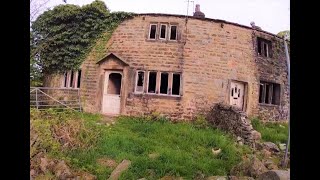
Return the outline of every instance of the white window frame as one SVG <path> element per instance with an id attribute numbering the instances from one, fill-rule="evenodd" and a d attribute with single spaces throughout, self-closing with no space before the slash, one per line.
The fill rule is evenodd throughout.
<path id="1" fill-rule="evenodd" d="M 159 35 L 159 39 L 162 40 L 166 40 L 167 36 L 167 31 L 168 27 L 167 29 L 168 25 L 166 24 L 160 24 L 159 33 L 160 31 Z M 161 32 L 162 26 L 165 26 L 165 37 L 163 38 L 161 38 Z"/>
<path id="2" fill-rule="evenodd" d="M 141 94 L 144 93 L 145 83 L 145 71 L 141 70 L 137 70 L 136 73 L 135 87 L 135 91 L 133 91 L 137 94 Z M 143 72 L 143 82 L 142 91 L 140 92 L 137 91 L 137 87 L 138 79 L 139 78 L 138 75 L 139 72 Z"/>
<path id="3" fill-rule="evenodd" d="M 169 79 L 171 73 L 163 71 L 164 72 L 160 72 L 159 87 L 159 95 L 170 95 L 170 90 L 169 92 L 170 86 L 169 81 L 170 77 Z M 167 91 L 165 94 L 161 93 L 161 74 L 164 73 L 168 74 L 168 78 Z"/>
<path id="4" fill-rule="evenodd" d="M 181 83 L 182 78 L 182 74 L 180 73 L 174 73 L 173 71 L 172 76 L 172 81 L 171 85 L 170 94 L 171 96 L 180 97 L 181 95 L 181 87 L 182 81 Z M 172 94 L 172 91 L 173 87 L 172 89 L 174 81 L 173 80 L 173 75 L 175 74 L 179 74 L 180 76 L 179 92 L 179 95 Z"/>
<path id="5" fill-rule="evenodd" d="M 151 40 L 156 40 L 157 38 L 158 24 L 156 23 L 151 23 L 149 27 L 148 39 Z M 155 24 L 156 28 L 155 30 L 156 30 L 155 34 L 155 38 L 153 39 L 150 38 L 151 32 L 151 28 L 153 24 L 154 26 Z"/>
<path id="6" fill-rule="evenodd" d="M 157 91 L 157 78 L 158 72 L 156 71 L 148 71 L 148 75 L 147 88 L 147 92 L 146 90 L 147 94 L 158 94 L 156 93 Z M 150 93 L 149 90 L 149 84 L 150 74 L 151 72 L 155 72 L 156 74 L 156 79 L 155 88 L 155 92 L 154 93 Z"/>
<path id="7" fill-rule="evenodd" d="M 169 30 L 170 28 L 169 35 L 169 41 L 177 41 L 178 37 L 177 38 L 178 34 L 178 26 L 176 25 L 170 25 L 170 26 Z M 176 26 L 176 39 L 175 40 L 171 40 L 171 28 L 172 26 Z"/>

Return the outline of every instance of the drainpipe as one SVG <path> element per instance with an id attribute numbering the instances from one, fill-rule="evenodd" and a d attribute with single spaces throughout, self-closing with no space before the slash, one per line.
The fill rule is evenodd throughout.
<path id="1" fill-rule="evenodd" d="M 288 141 L 287 141 L 285 154 L 282 166 L 285 167 L 287 166 L 287 160 L 288 150 L 290 143 L 290 62 L 288 50 L 287 43 L 286 41 L 288 37 L 288 34 L 285 34 L 284 39 L 284 43 L 286 55 L 287 68 L 288 72 L 288 83 L 289 97 L 289 101 L 288 118 Z"/>

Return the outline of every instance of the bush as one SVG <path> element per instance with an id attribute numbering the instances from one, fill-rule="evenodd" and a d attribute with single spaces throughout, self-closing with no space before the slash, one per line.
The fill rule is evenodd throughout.
<path id="1" fill-rule="evenodd" d="M 31 138 L 32 142 L 30 142 L 31 154 L 30 152 L 31 157 L 40 152 L 40 151 L 48 153 L 52 155 L 58 155 L 65 151 L 77 149 L 87 150 L 94 147 L 96 145 L 102 130 L 96 123 L 92 121 L 84 120 L 82 114 L 71 110 L 57 111 L 51 109 L 42 111 L 31 109 L 30 118 L 30 126 Z"/>

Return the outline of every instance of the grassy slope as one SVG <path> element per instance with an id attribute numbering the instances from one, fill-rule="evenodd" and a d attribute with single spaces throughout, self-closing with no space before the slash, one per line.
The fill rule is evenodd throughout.
<path id="1" fill-rule="evenodd" d="M 286 123 L 271 123 L 269 122 L 263 123 L 258 119 L 252 119 L 252 124 L 254 129 L 255 129 L 261 133 L 262 139 L 263 141 L 267 141 L 272 142 L 277 144 L 280 143 L 287 143 L 288 133 L 288 124 Z"/>
<path id="2" fill-rule="evenodd" d="M 91 138 L 81 135 L 82 142 L 98 142 L 94 148 L 88 149 L 79 148 L 74 150 L 63 151 L 63 155 L 60 154 L 58 158 L 67 160 L 73 169 L 84 170 L 96 175 L 100 179 L 105 179 L 109 176 L 113 169 L 107 168 L 102 166 L 97 163 L 97 159 L 102 158 L 108 158 L 116 160 L 119 164 L 124 159 L 128 159 L 132 161 L 132 165 L 127 171 L 122 174 L 121 179 L 138 179 L 144 177 L 148 179 L 158 179 L 166 175 L 181 176 L 188 179 L 192 179 L 200 173 L 207 176 L 212 175 L 226 175 L 232 167 L 241 161 L 241 157 L 244 153 L 250 151 L 245 146 L 237 147 L 233 139 L 228 135 L 218 130 L 207 128 L 200 129 L 188 123 L 178 123 L 174 124 L 166 121 L 149 121 L 140 118 L 124 117 L 120 117 L 114 126 L 107 127 L 104 125 L 97 125 L 96 122 L 100 120 L 100 116 L 89 114 L 75 115 L 86 121 L 85 125 L 85 129 L 90 131 L 92 129 L 99 131 L 99 137 L 94 141 L 88 140 Z M 214 157 L 211 151 L 212 147 L 218 147 L 222 149 L 222 153 Z M 154 159 L 147 157 L 152 153 L 160 155 Z"/>

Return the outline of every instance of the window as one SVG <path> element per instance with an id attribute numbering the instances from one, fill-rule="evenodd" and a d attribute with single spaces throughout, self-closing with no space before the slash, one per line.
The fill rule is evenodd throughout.
<path id="1" fill-rule="evenodd" d="M 157 23 L 155 22 L 150 24 L 149 29 L 148 39 L 151 40 L 157 40 L 155 39 L 161 40 L 165 40 L 176 41 L 178 37 L 177 24 L 175 25 L 169 25 L 169 22 Z"/>
<path id="2" fill-rule="evenodd" d="M 261 56 L 267 57 L 271 57 L 271 52 L 272 48 L 271 41 L 269 41 L 265 39 L 259 38 L 258 36 L 257 40 L 258 50 L 258 54 Z"/>
<path id="3" fill-rule="evenodd" d="M 68 75 L 67 77 L 68 73 L 66 71 L 64 74 L 64 86 L 62 87 L 67 87 L 67 86 L 68 82 L 67 84 L 68 80 Z"/>
<path id="4" fill-rule="evenodd" d="M 144 93 L 144 83 L 147 83 L 147 91 L 145 91 L 149 94 L 163 95 L 174 96 L 180 96 L 181 79 L 181 75 L 180 73 L 170 72 L 162 72 L 152 71 L 146 72 L 147 76 L 145 76 L 145 72 L 141 70 L 137 70 L 136 73 L 135 85 L 135 89 L 134 92 L 139 94 Z M 145 82 L 145 77 L 149 78 Z"/>
<path id="5" fill-rule="evenodd" d="M 78 75 L 77 78 L 78 76 L 77 81 L 77 88 L 80 88 L 81 76 L 81 70 L 78 71 Z"/>
<path id="6" fill-rule="evenodd" d="M 74 77 L 74 73 L 75 72 L 71 71 L 71 75 L 69 83 L 70 84 L 69 87 L 73 87 Z"/>
<path id="7" fill-rule="evenodd" d="M 142 71 L 137 71 L 136 78 L 136 85 L 135 92 L 142 93 L 144 89 L 144 72 Z"/>
<path id="8" fill-rule="evenodd" d="M 259 103 L 268 104 L 280 105 L 280 84 L 265 82 L 260 82 L 259 97 Z"/>
<path id="9" fill-rule="evenodd" d="M 158 39 L 166 39 L 166 33 L 167 25 L 163 24 L 161 24 L 160 33 L 160 38 Z"/>
<path id="10" fill-rule="evenodd" d="M 170 28 L 170 40 L 177 40 L 177 26 L 175 25 L 171 25 Z"/>
<path id="11" fill-rule="evenodd" d="M 148 85 L 148 93 L 156 93 L 156 88 L 157 76 L 157 72 L 149 72 Z"/>
<path id="12" fill-rule="evenodd" d="M 167 73 L 161 73 L 160 89 L 160 94 L 167 94 L 169 93 L 168 88 L 169 83 L 168 82 L 169 78 L 168 80 L 169 74 Z"/>
<path id="13" fill-rule="evenodd" d="M 80 88 L 81 76 L 81 70 L 77 71 L 69 71 L 64 73 L 63 86 L 63 87 L 68 88 Z"/>
<path id="14" fill-rule="evenodd" d="M 149 35 L 149 39 L 156 39 L 156 34 L 157 24 L 151 24 L 150 27 Z"/>
<path id="15" fill-rule="evenodd" d="M 173 74 L 172 83 L 172 95 L 180 95 L 180 74 Z"/>

